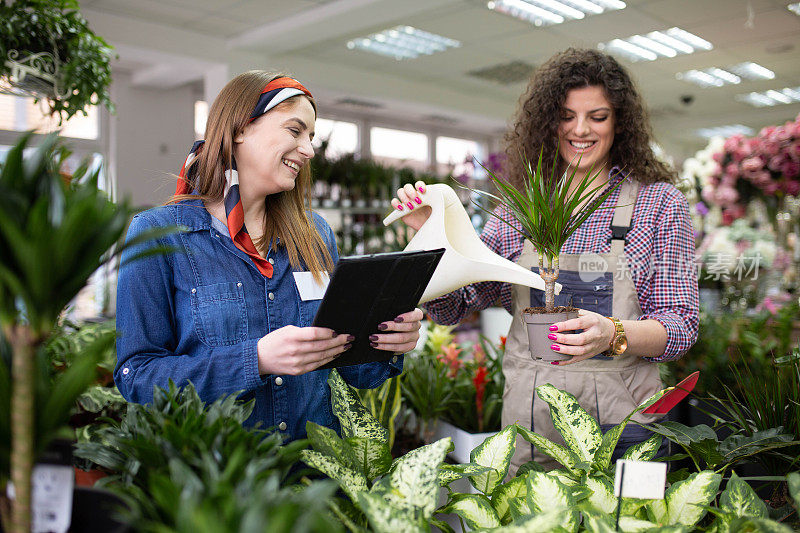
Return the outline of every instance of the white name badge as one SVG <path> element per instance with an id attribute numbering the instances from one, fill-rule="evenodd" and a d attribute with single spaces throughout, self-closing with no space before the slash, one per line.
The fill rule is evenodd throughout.
<path id="1" fill-rule="evenodd" d="M 651 499 L 664 499 L 667 469 L 667 464 L 663 462 L 652 462 L 620 459 L 616 461 L 615 495 L 628 498 Z M 622 474 L 624 464 L 624 476 Z"/>
<path id="2" fill-rule="evenodd" d="M 328 286 L 330 279 L 327 272 L 322 272 L 322 283 L 317 283 L 314 279 L 312 272 L 293 272 L 297 288 L 301 298 L 304 301 L 322 299 Z"/>

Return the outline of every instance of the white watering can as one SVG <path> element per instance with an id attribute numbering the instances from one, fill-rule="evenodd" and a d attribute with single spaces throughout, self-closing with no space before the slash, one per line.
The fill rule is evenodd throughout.
<path id="1" fill-rule="evenodd" d="M 489 249 L 480 239 L 454 190 L 446 184 L 433 184 L 426 187 L 426 192 L 419 195 L 423 203 L 414 209 L 427 205 L 432 209 L 431 215 L 407 245 L 404 251 L 431 250 L 445 247 L 445 251 L 420 301 L 422 303 L 451 292 L 459 288 L 473 283 L 485 281 L 498 281 L 519 284 L 541 290 L 545 287 L 544 281 L 538 274 L 524 268 L 498 255 Z M 407 211 L 395 210 L 382 221 L 387 226 L 407 214 Z M 556 283 L 555 294 L 560 293 L 561 285 Z"/>

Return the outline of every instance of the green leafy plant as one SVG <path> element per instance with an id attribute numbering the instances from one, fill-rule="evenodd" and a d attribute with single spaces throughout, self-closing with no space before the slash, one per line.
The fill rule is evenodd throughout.
<path id="1" fill-rule="evenodd" d="M 358 390 L 360 399 L 370 412 L 388 432 L 387 438 L 390 449 L 393 447 L 396 433 L 396 420 L 402 408 L 402 395 L 401 386 L 402 376 L 397 376 L 385 381 L 379 388 Z"/>
<path id="2" fill-rule="evenodd" d="M 602 171 L 595 172 L 591 168 L 583 179 L 576 181 L 575 176 L 580 159 L 561 176 L 557 169 L 561 166 L 555 160 L 549 177 L 543 170 L 543 152 L 541 152 L 535 169 L 525 155 L 521 154 L 526 174 L 522 191 L 496 176 L 494 172 L 482 165 L 497 189 L 498 195 L 470 188 L 472 192 L 494 204 L 503 206 L 522 226 L 522 232 L 513 223 L 475 201 L 476 206 L 491 216 L 496 217 L 533 244 L 539 255 L 539 272 L 545 283 L 545 313 L 554 313 L 554 298 L 555 284 L 559 274 L 558 257 L 565 242 L 583 223 L 614 191 L 624 179 L 601 192 L 606 186 L 605 182 L 592 188 L 592 184 Z"/>
<path id="3" fill-rule="evenodd" d="M 78 112 L 85 111 L 87 106 L 101 104 L 113 109 L 110 99 L 111 68 L 112 48 L 101 38 L 92 32 L 81 14 L 76 0 L 16 0 L 0 3 L 0 56 L 5 60 L 0 65 L 0 76 L 5 78 L 24 93 L 32 94 L 38 100 L 46 97 L 50 108 L 50 114 L 68 119 Z M 50 72 L 52 79 L 48 91 L 42 91 L 41 87 L 30 90 L 31 80 L 14 79 L 14 68 L 8 60 L 10 52 L 20 63 L 37 54 L 46 53 L 54 58 L 54 72 Z M 29 79 L 35 74 L 28 74 Z"/>
<path id="4" fill-rule="evenodd" d="M 302 474 L 295 466 L 308 441 L 296 441 L 283 446 L 280 434 L 242 426 L 254 407 L 254 401 L 244 403 L 237 401 L 236 394 L 221 398 L 210 404 L 204 404 L 191 383 L 180 389 L 171 382 L 168 390 L 156 388 L 152 403 L 146 406 L 131 404 L 123 420 L 93 431 L 90 442 L 79 443 L 75 454 L 112 473 L 100 483 L 124 497 L 131 507 L 131 521 L 139 531 L 338 531 L 334 524 L 332 530 L 326 515 L 325 502 L 336 487 L 329 483 L 312 482 L 306 487 L 294 484 Z"/>
<path id="5" fill-rule="evenodd" d="M 24 157 L 31 135 L 26 133 L 9 152 L 0 172 L 0 326 L 11 353 L 10 366 L 0 365 L 1 402 L 0 417 L 0 485 L 5 486 L 10 477 L 14 484 L 16 496 L 12 509 L 12 518 L 5 530 L 15 533 L 28 532 L 30 523 L 30 474 L 35 459 L 59 430 L 65 426 L 74 402 L 94 380 L 97 364 L 113 339 L 113 334 L 102 335 L 73 360 L 72 365 L 54 380 L 50 374 L 51 364 L 44 347 L 61 311 L 86 283 L 90 275 L 108 259 L 108 250 L 116 243 L 118 252 L 126 247 L 119 242 L 132 211 L 127 204 L 113 204 L 97 186 L 98 172 L 88 172 L 86 163 L 76 170 L 69 185 L 65 185 L 59 172 L 63 160 L 69 153 L 54 135 L 45 137 L 38 149 Z M 170 228 L 147 234 L 135 242 L 141 242 L 175 230 Z"/>

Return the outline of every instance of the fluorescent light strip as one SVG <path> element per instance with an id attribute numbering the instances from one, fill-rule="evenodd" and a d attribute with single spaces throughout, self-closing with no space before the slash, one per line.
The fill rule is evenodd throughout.
<path id="1" fill-rule="evenodd" d="M 789 104 L 795 102 L 800 102 L 800 87 L 787 88 L 777 90 L 770 90 L 763 92 L 751 92 L 747 94 L 737 95 L 736 99 L 750 104 L 756 107 L 772 106 L 782 104 Z"/>
<path id="2" fill-rule="evenodd" d="M 622 9 L 626 7 L 626 3 L 618 0 L 492 0 L 487 3 L 488 8 L 526 21 L 538 26 L 548 24 L 558 24 L 570 20 L 581 19 L 588 15 L 599 14 L 609 10 Z"/>
<path id="3" fill-rule="evenodd" d="M 721 80 L 726 83 L 731 84 L 738 84 L 741 82 L 741 78 L 732 73 L 722 69 L 714 67 L 709 68 L 703 71 Z"/>
<path id="4" fill-rule="evenodd" d="M 708 50 L 714 47 L 709 42 L 686 31 L 674 27 L 662 32 L 656 31 L 648 33 L 646 36 L 634 35 L 625 39 L 615 39 L 608 43 L 601 43 L 597 46 L 600 50 L 607 48 L 614 49 L 635 61 L 642 59 L 654 60 L 660 57 L 676 57 L 679 53 L 686 54 L 692 53 L 700 49 Z"/>
<path id="5" fill-rule="evenodd" d="M 772 71 L 758 64 L 751 62 L 745 62 L 728 68 L 733 72 L 744 78 L 751 80 L 770 79 L 774 79 L 776 74 Z"/>
<path id="6" fill-rule="evenodd" d="M 696 132 L 700 137 L 709 138 L 718 136 L 725 137 L 729 137 L 736 134 L 743 135 L 751 135 L 756 132 L 751 128 L 740 124 L 736 124 L 734 125 L 730 125 L 698 129 Z"/>
<path id="7" fill-rule="evenodd" d="M 359 49 L 381 55 L 392 57 L 398 60 L 412 59 L 422 55 L 429 55 L 447 50 L 448 48 L 461 47 L 461 42 L 431 33 L 409 26 L 397 26 L 366 37 L 348 41 L 347 49 Z"/>
<path id="8" fill-rule="evenodd" d="M 696 70 L 691 70 L 682 74 L 678 79 L 682 79 L 704 87 L 718 87 L 723 86 L 725 82 L 712 75 L 702 71 Z"/>
<path id="9" fill-rule="evenodd" d="M 555 0 L 529 0 L 545 9 L 552 11 L 569 18 L 576 19 L 582 19 L 585 17 L 585 13 Z"/>

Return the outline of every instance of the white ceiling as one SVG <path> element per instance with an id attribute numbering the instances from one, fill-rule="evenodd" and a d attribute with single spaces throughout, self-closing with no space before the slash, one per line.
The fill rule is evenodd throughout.
<path id="1" fill-rule="evenodd" d="M 336 109 L 357 112 L 334 103 L 345 96 L 382 105 L 379 109 L 366 111 L 374 118 L 386 117 L 407 122 L 424 122 L 426 116 L 435 115 L 452 121 L 441 129 L 498 136 L 513 113 L 526 82 L 503 85 L 469 76 L 468 71 L 517 60 L 539 65 L 556 51 L 572 46 L 595 47 L 599 42 L 678 26 L 713 43 L 714 50 L 637 64 L 622 60 L 637 81 L 650 108 L 657 139 L 677 158 L 685 157 L 705 143 L 693 133 L 698 128 L 738 123 L 757 128 L 794 118 L 800 111 L 800 103 L 759 109 L 735 100 L 736 94 L 800 85 L 800 18 L 785 9 L 790 0 L 626 0 L 627 8 L 553 26 L 537 27 L 487 9 L 483 0 L 86 0 L 80 3 L 93 29 L 118 48 L 118 68 L 131 70 L 137 83 L 149 86 L 169 86 L 201 79 L 219 84 L 232 74 L 250 68 L 275 68 L 292 72 L 315 93 L 323 113 Z M 402 62 L 347 48 L 346 41 L 404 23 L 463 42 L 461 48 Z M 776 72 L 775 80 L 745 81 L 738 85 L 704 89 L 676 79 L 674 74 L 694 68 L 723 67 L 751 60 Z M 207 74 L 220 65 L 228 65 L 220 82 Z M 683 95 L 694 96 L 690 106 L 680 102 Z"/>

